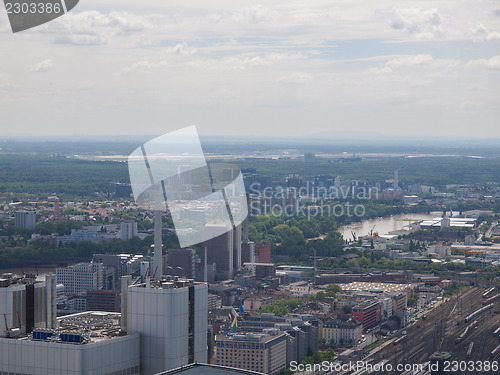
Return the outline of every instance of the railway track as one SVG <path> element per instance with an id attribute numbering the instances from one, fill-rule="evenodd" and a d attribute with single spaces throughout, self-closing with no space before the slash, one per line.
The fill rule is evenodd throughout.
<path id="1" fill-rule="evenodd" d="M 500 314 L 495 314 L 496 306 L 475 316 L 472 320 L 466 323 L 465 318 L 474 312 L 484 307 L 482 303 L 483 299 L 484 288 L 472 287 L 462 292 L 459 297 L 454 297 L 427 314 L 427 320 L 419 322 L 420 328 L 415 325 L 407 328 L 407 337 L 396 345 L 389 345 L 377 354 L 377 360 L 385 360 L 394 365 L 401 363 L 423 363 L 427 361 L 432 353 L 437 350 L 450 352 L 451 356 L 450 361 L 465 361 L 471 341 L 475 343 L 469 360 L 480 361 L 489 360 L 490 353 L 499 344 L 498 337 L 492 334 L 500 325 Z M 463 333 L 467 326 L 471 325 L 472 321 L 477 321 L 477 328 L 470 327 L 466 336 L 456 344 L 455 340 Z"/>

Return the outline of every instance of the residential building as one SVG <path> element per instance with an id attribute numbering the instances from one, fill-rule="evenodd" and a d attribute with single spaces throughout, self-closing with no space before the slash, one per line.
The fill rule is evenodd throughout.
<path id="1" fill-rule="evenodd" d="M 322 337 L 325 343 L 339 344 L 340 343 L 346 344 L 351 343 L 355 344 L 361 339 L 363 327 L 359 320 L 354 317 L 350 317 L 341 321 L 340 319 L 327 321 L 323 324 L 322 331 Z"/>

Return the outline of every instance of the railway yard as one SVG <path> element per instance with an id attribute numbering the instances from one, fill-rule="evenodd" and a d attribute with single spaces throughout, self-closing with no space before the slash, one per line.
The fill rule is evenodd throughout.
<path id="1" fill-rule="evenodd" d="M 426 314 L 425 318 L 406 328 L 406 336 L 399 335 L 388 342 L 384 347 L 365 359 L 374 363 L 386 362 L 392 364 L 395 369 L 397 364 L 422 364 L 428 362 L 431 355 L 436 351 L 447 352 L 451 355 L 448 361 L 496 361 L 500 363 L 500 356 L 499 352 L 493 359 L 491 354 L 500 343 L 499 333 L 493 334 L 500 326 L 500 305 L 485 302 L 489 297 L 497 295 L 497 291 L 491 290 L 486 297 L 482 295 L 489 290 L 482 288 L 472 287 L 440 304 Z M 384 372 L 384 374 L 426 374 L 431 372 L 423 371 L 419 372 L 411 371 L 404 372 Z M 467 371 L 446 372 L 460 374 L 476 374 L 480 373 L 477 369 L 473 371 Z M 498 371 L 491 372 L 484 372 L 498 374 Z M 482 310 L 475 314 L 477 310 Z"/>

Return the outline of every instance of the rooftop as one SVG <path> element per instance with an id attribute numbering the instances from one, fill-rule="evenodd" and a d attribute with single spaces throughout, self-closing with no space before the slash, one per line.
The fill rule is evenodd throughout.
<path id="1" fill-rule="evenodd" d="M 350 282 L 352 283 L 342 285 L 343 292 L 352 291 L 357 291 L 374 292 L 378 293 L 383 292 L 401 292 L 411 287 L 411 284 L 403 284 L 383 283 L 361 282 Z"/>
<path id="2" fill-rule="evenodd" d="M 215 365 L 194 363 L 183 367 L 167 371 L 156 375 L 170 375 L 174 374 L 197 375 L 220 375 L 239 374 L 260 375 L 264 375 L 261 373 L 248 370 Z"/>
<path id="3" fill-rule="evenodd" d="M 26 339 L 34 341 L 41 341 L 65 344 L 87 344 L 105 341 L 122 335 L 120 329 L 120 323 L 121 313 L 89 311 L 65 316 L 57 319 L 59 328 L 55 329 L 47 329 L 43 328 L 35 329 L 32 334 L 24 336 L 22 339 Z"/>
<path id="4" fill-rule="evenodd" d="M 188 279 L 182 278 L 176 276 L 172 277 L 171 276 L 167 276 L 160 280 L 146 280 L 146 283 L 144 283 L 133 285 L 133 287 L 140 288 L 163 289 L 176 289 L 196 285 L 202 284 L 203 283 L 196 282 L 192 279 Z"/>
<path id="5" fill-rule="evenodd" d="M 243 341 L 259 342 L 264 343 L 270 341 L 274 339 L 283 333 L 279 331 L 275 330 L 278 335 L 270 335 L 266 333 L 242 333 L 223 335 L 216 335 L 216 342 L 225 341 L 238 341 L 245 342 Z"/>

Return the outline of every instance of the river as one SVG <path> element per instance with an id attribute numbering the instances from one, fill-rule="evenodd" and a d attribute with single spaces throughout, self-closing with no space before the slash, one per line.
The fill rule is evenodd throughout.
<path id="1" fill-rule="evenodd" d="M 370 231 L 378 232 L 379 236 L 386 237 L 391 237 L 390 233 L 394 231 L 407 230 L 412 221 L 430 220 L 437 217 L 441 217 L 442 212 L 431 212 L 430 214 L 424 213 L 401 214 L 392 216 L 366 220 L 358 223 L 353 223 L 347 226 L 340 227 L 338 230 L 342 235 L 345 240 L 353 240 L 352 232 L 355 232 L 356 237 L 370 235 Z"/>

